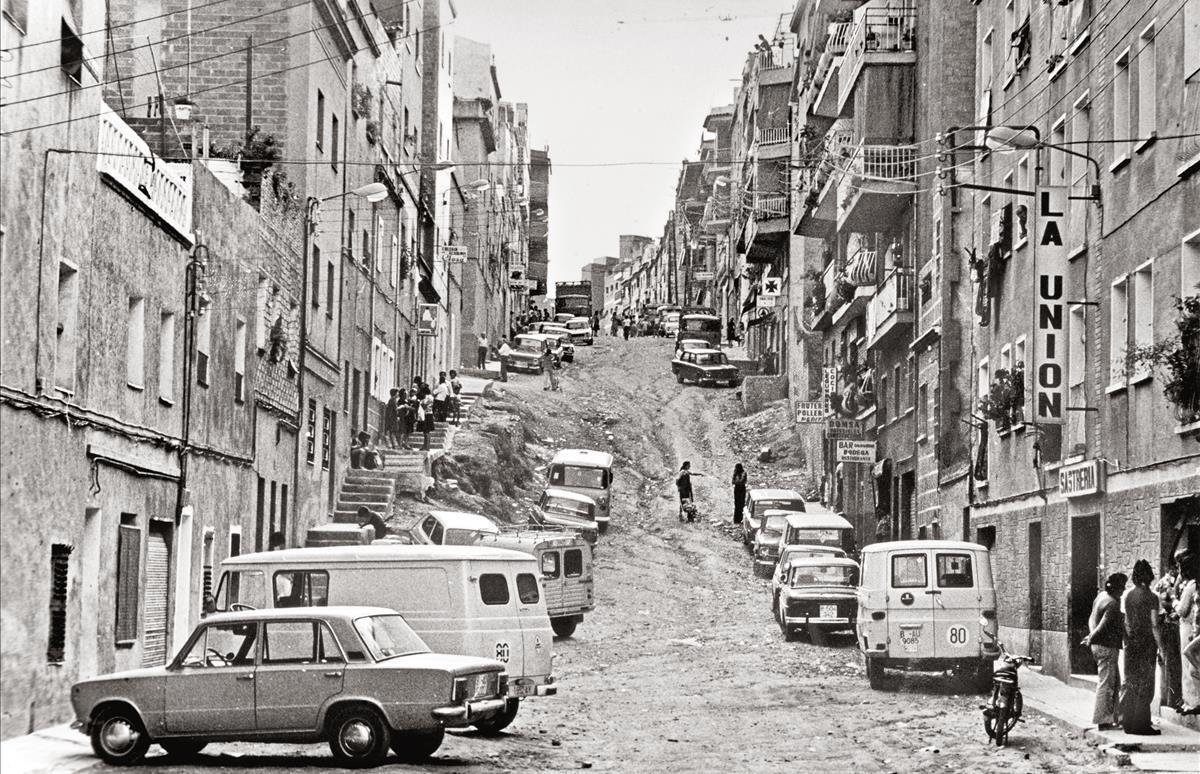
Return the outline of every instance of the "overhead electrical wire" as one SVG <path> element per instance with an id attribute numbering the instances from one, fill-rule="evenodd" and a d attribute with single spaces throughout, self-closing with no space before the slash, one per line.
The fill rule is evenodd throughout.
<path id="1" fill-rule="evenodd" d="M 117 24 L 107 25 L 103 27 L 79 33 L 81 39 L 87 36 L 107 33 L 114 29 L 118 29 L 160 19 L 178 14 L 185 14 L 191 11 L 195 11 L 233 1 L 231 0 L 212 0 L 202 4 L 170 11 L 152 16 L 139 18 Z M 45 45 L 62 44 L 62 37 L 57 37 L 39 41 L 29 42 L 24 42 L 11 48 L 33 48 Z"/>

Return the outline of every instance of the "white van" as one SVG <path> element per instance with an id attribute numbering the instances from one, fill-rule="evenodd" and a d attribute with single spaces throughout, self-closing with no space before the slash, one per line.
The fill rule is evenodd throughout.
<path id="1" fill-rule="evenodd" d="M 500 530 L 494 521 L 480 514 L 465 512 L 434 510 L 418 523 L 410 526 L 408 531 L 417 543 L 435 545 L 477 545 L 479 536 L 487 534 L 498 534 Z"/>
<path id="2" fill-rule="evenodd" d="M 539 562 L 527 553 L 480 546 L 372 545 L 292 549 L 241 555 L 222 561 L 217 601 L 218 610 L 356 604 L 396 609 L 433 651 L 492 658 L 505 663 L 508 675 L 508 701 L 503 714 L 475 725 L 482 731 L 493 734 L 511 723 L 517 712 L 521 697 L 555 695 L 551 652 L 553 636 L 541 583 Z"/>
<path id="3" fill-rule="evenodd" d="M 907 540 L 872 544 L 862 549 L 856 628 L 857 641 L 866 659 L 868 678 L 873 689 L 883 687 L 886 668 L 932 671 L 951 669 L 968 673 L 974 686 L 981 691 L 990 689 L 994 662 L 999 655 L 995 596 L 988 549 L 975 543 L 936 540 Z"/>

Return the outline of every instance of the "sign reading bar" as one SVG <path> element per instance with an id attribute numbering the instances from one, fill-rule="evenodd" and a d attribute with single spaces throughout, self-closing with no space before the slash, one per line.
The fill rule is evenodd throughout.
<path id="1" fill-rule="evenodd" d="M 1105 470 L 1101 460 L 1095 459 L 1060 468 L 1059 473 L 1059 491 L 1065 497 L 1070 498 L 1096 494 L 1103 491 Z"/>
<path id="2" fill-rule="evenodd" d="M 819 423 L 824 421 L 826 410 L 828 405 L 826 401 L 805 401 L 796 404 L 797 412 L 797 422 L 803 424 Z"/>
<path id="3" fill-rule="evenodd" d="M 695 271 L 693 275 L 694 279 L 698 281 L 709 281 L 714 279 L 714 272 L 703 270 Z"/>
<path id="4" fill-rule="evenodd" d="M 438 309 L 438 304 L 424 304 L 419 304 L 417 326 L 418 335 L 423 336 L 437 336 L 437 331 Z"/>
<path id="5" fill-rule="evenodd" d="M 1036 310 L 1033 385 L 1034 422 L 1046 424 L 1061 424 L 1065 422 L 1067 393 L 1066 389 L 1067 339 L 1065 334 L 1068 261 L 1064 243 L 1069 188 L 1064 186 L 1039 187 L 1036 191 L 1035 245 L 1034 249 Z"/>
<path id="6" fill-rule="evenodd" d="M 831 418 L 827 420 L 826 433 L 826 437 L 830 439 L 857 439 L 862 437 L 862 428 L 860 422 L 854 419 L 840 418 Z"/>
<path id="7" fill-rule="evenodd" d="M 876 441 L 860 441 L 845 439 L 838 439 L 836 443 L 835 461 L 840 462 L 862 463 L 873 464 L 876 460 Z"/>

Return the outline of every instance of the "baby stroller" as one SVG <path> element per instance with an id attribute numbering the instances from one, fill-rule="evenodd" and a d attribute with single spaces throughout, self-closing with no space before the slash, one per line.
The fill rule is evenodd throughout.
<path id="1" fill-rule="evenodd" d="M 680 521 L 694 522 L 698 515 L 698 509 L 691 498 L 683 498 L 680 503 L 679 518 Z"/>

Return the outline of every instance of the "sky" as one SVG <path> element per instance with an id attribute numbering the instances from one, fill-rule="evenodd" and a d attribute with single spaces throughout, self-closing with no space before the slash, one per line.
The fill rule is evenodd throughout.
<path id="1" fill-rule="evenodd" d="M 492 44 L 502 99 L 529 104 L 530 147 L 549 147 L 552 169 L 549 190 L 549 283 L 579 280 L 582 266 L 604 255 L 617 255 L 619 234 L 660 235 L 671 208 L 681 160 L 696 159 L 705 117 L 712 106 L 731 104 L 746 57 L 760 33 L 770 39 L 781 14 L 790 14 L 795 0 L 455 0 L 458 15 L 453 34 Z"/>

